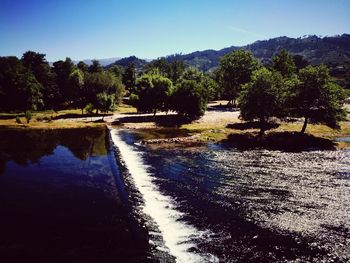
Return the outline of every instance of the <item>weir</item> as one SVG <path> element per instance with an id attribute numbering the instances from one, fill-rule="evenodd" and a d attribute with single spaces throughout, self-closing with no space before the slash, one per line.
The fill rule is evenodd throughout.
<path id="1" fill-rule="evenodd" d="M 192 252 L 197 246 L 192 240 L 199 237 L 205 233 L 197 229 L 193 226 L 188 224 L 181 220 L 183 214 L 177 210 L 177 205 L 175 200 L 169 196 L 162 194 L 153 180 L 152 175 L 149 171 L 150 166 L 144 163 L 142 152 L 138 150 L 136 146 L 128 144 L 121 138 L 120 131 L 110 128 L 111 137 L 114 144 L 119 150 L 120 156 L 132 178 L 133 183 L 142 196 L 143 202 L 140 206 L 141 210 L 155 222 L 163 239 L 165 247 L 158 247 L 158 250 L 165 251 L 176 258 L 176 262 L 194 263 L 199 262 L 216 262 L 219 260 L 212 255 L 203 255 Z"/>

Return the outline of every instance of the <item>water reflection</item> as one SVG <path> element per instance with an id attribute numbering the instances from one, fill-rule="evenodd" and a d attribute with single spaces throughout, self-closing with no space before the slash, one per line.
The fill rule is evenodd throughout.
<path id="1" fill-rule="evenodd" d="M 73 129 L 51 130 L 0 130 L 0 175 L 4 173 L 6 168 L 6 163 L 11 160 L 20 165 L 26 166 L 30 163 L 38 163 L 43 156 L 53 155 L 56 147 L 60 145 L 66 147 L 77 158 L 81 160 L 86 160 L 88 157 L 93 155 L 98 156 L 107 155 L 106 144 L 109 141 L 105 139 L 106 133 L 105 129 L 98 129 Z"/>
<path id="2" fill-rule="evenodd" d="M 0 130 L 0 162 L 2 169 L 0 179 L 0 206 L 1 210 L 0 223 L 0 262 L 7 262 L 146 262 L 147 241 L 142 232 L 138 233 L 133 221 L 129 219 L 129 215 L 124 201 L 121 196 L 121 177 L 119 167 L 109 145 L 109 140 L 105 129 L 76 129 L 72 130 L 44 130 L 18 131 Z"/>

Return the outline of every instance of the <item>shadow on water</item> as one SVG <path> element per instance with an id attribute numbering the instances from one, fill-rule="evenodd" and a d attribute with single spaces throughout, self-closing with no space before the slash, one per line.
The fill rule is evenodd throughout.
<path id="1" fill-rule="evenodd" d="M 295 132 L 278 132 L 274 133 L 270 133 L 262 137 L 259 137 L 255 135 L 250 133 L 238 134 L 230 134 L 227 140 L 222 142 L 228 145 L 236 147 L 236 148 L 244 150 L 261 148 L 265 149 L 287 151 L 298 151 L 314 149 L 331 150 L 335 150 L 336 148 L 334 142 L 328 139 L 317 137 L 307 134 L 302 134 Z"/>

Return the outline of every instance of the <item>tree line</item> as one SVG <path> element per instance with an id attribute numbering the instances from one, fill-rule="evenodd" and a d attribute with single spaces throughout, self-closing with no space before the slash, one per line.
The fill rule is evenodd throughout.
<path id="1" fill-rule="evenodd" d="M 81 109 L 83 114 L 84 109 L 105 112 L 113 109 L 122 99 L 124 92 L 124 88 L 118 71 L 113 68 L 105 71 L 96 59 L 90 66 L 81 61 L 76 65 L 68 58 L 54 62 L 51 67 L 46 60 L 44 54 L 29 51 L 24 53 L 20 60 L 16 57 L 0 57 L 0 110 L 8 112 L 13 111 L 43 110 L 48 109 L 56 110 L 71 108 L 77 108 Z"/>
<path id="2" fill-rule="evenodd" d="M 240 109 L 240 116 L 243 120 L 250 121 L 258 120 L 261 129 L 259 134 L 263 134 L 271 119 L 304 118 L 304 124 L 300 132 L 304 132 L 308 123 L 322 123 L 334 128 L 338 127 L 338 122 L 344 119 L 346 114 L 342 107 L 346 94 L 345 90 L 333 82 L 326 65 L 313 66 L 300 56 L 292 56 L 283 49 L 274 56 L 269 65 L 263 65 L 248 51 L 242 49 L 230 53 L 222 57 L 218 68 L 214 72 L 204 73 L 195 68 L 186 66 L 183 61 L 174 60 L 170 61 L 165 58 L 160 58 L 148 63 L 142 71 L 137 69 L 132 62 L 125 68 L 116 65 L 105 69 L 95 59 L 90 66 L 81 61 L 76 65 L 69 58 L 55 62 L 50 66 L 43 54 L 28 51 L 19 59 L 15 57 L 0 57 L 0 111 L 23 111 L 30 110 L 76 108 L 90 112 L 94 110 L 104 112 L 113 110 L 126 94 L 129 99 L 129 103 L 137 108 L 138 112 L 151 112 L 155 115 L 159 111 L 174 111 L 190 120 L 198 118 L 204 114 L 209 100 L 218 99 L 226 99 L 233 108 L 238 105 Z"/>

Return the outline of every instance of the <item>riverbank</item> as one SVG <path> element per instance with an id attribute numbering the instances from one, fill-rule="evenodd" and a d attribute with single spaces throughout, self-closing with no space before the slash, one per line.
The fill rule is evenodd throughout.
<path id="1" fill-rule="evenodd" d="M 239 119 L 239 113 L 238 109 L 228 108 L 224 108 L 226 101 L 217 101 L 209 104 L 208 109 L 203 117 L 190 123 L 173 113 L 158 113 L 154 118 L 152 114 L 140 114 L 131 106 L 122 104 L 116 112 L 103 115 L 81 115 L 80 110 L 68 110 L 55 112 L 49 111 L 33 113 L 33 117 L 29 124 L 25 123 L 24 116 L 20 117 L 21 124 L 16 123 L 16 114 L 0 114 L 0 128 L 21 129 L 62 129 L 102 127 L 107 124 L 125 129 L 135 130 L 142 135 L 142 142 L 146 144 L 184 144 L 214 142 L 232 142 L 236 145 L 239 138 L 251 145 L 258 140 L 250 140 L 258 134 L 259 130 L 257 123 L 253 122 L 244 122 Z M 331 145 L 337 148 L 350 148 L 350 143 L 343 141 L 337 141 L 338 138 L 343 138 L 350 137 L 350 121 L 345 121 L 340 123 L 340 129 L 334 130 L 324 125 L 309 124 L 301 141 L 301 137 L 298 133 L 303 125 L 302 120 L 295 120 L 287 122 L 277 122 L 271 126 L 271 129 L 266 131 L 264 139 L 255 144 L 259 147 L 265 147 L 276 141 L 275 138 L 288 138 L 289 143 L 294 140 L 296 144 L 301 142 L 317 147 L 317 142 L 322 142 L 322 146 L 327 145 Z M 346 109 L 350 109 L 349 104 Z"/>

